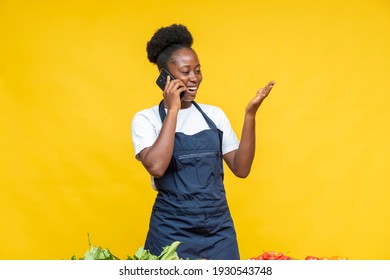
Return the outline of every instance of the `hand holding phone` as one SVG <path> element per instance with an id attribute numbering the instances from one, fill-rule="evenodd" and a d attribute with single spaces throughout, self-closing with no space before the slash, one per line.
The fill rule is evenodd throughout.
<path id="1" fill-rule="evenodd" d="M 175 79 L 172 74 L 169 73 L 167 69 L 162 68 L 160 73 L 156 81 L 156 84 L 164 91 L 168 76 L 170 77 L 170 81 L 175 80 Z M 180 99 L 182 99 L 185 93 L 185 91 L 184 91 L 180 93 Z"/>

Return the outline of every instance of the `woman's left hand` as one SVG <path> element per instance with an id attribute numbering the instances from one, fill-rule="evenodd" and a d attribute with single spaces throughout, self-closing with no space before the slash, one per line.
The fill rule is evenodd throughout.
<path id="1" fill-rule="evenodd" d="M 255 97 L 250 101 L 246 108 L 246 114 L 248 114 L 254 116 L 255 116 L 258 109 L 263 101 L 268 95 L 272 89 L 275 83 L 274 81 L 270 81 L 264 88 L 260 88 L 257 93 Z"/>

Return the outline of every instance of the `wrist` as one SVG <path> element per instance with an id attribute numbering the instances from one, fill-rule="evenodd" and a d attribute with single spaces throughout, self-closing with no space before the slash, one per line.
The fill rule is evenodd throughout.
<path id="1" fill-rule="evenodd" d="M 176 108 L 168 108 L 167 111 L 167 116 L 177 117 L 178 113 L 180 109 Z"/>
<path id="2" fill-rule="evenodd" d="M 250 120 L 255 120 L 256 116 L 256 112 L 252 113 L 254 112 L 246 112 L 245 115 L 245 119 Z"/>
<path id="3" fill-rule="evenodd" d="M 164 108 L 167 110 L 167 114 L 169 112 L 177 112 L 181 109 L 180 106 L 180 102 L 179 105 L 170 103 L 171 104 L 167 104 L 167 103 L 164 98 L 163 103 Z"/>

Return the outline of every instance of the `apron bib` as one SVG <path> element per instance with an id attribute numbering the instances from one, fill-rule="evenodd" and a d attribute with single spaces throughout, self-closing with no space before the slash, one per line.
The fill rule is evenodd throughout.
<path id="1" fill-rule="evenodd" d="M 219 130 L 211 119 L 204 113 L 196 102 L 192 102 L 206 120 L 209 128 L 190 136 L 178 131 L 175 135 L 174 150 L 170 164 L 162 178 L 154 178 L 158 193 L 154 204 L 150 221 L 149 230 L 145 244 L 145 249 L 149 249 L 152 254 L 159 255 L 164 247 L 175 241 L 181 242 L 177 249 L 178 257 L 193 259 L 239 259 L 239 254 L 235 230 L 226 199 L 223 179 L 222 136 L 223 132 Z M 164 121 L 166 114 L 161 101 L 159 111 L 162 122 Z"/>

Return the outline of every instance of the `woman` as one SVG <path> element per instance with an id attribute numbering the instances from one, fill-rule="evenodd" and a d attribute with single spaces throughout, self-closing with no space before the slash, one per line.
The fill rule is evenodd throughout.
<path id="1" fill-rule="evenodd" d="M 134 116 L 132 123 L 132 136 L 136 157 L 144 166 L 151 176 L 153 185 L 158 192 L 151 215 L 149 229 L 144 248 L 156 255 L 160 254 L 162 247 L 169 245 L 174 241 L 182 242 L 177 249 L 178 257 L 193 259 L 240 259 L 235 229 L 226 199 L 223 180 L 224 176 L 223 160 L 236 176 L 243 178 L 249 175 L 255 152 L 255 116 L 260 105 L 270 92 L 274 84 L 273 80 L 265 87 L 260 89 L 246 107 L 243 127 L 240 142 L 237 138 L 225 114 L 218 107 L 195 103 L 195 99 L 202 80 L 201 66 L 196 53 L 191 47 L 193 42 L 192 35 L 184 25 L 173 24 L 159 29 L 147 44 L 147 54 L 150 62 L 156 64 L 159 70 L 166 69 L 176 78 L 172 80 L 168 77 L 163 93 L 163 99 L 159 105 L 139 112 Z M 184 91 L 183 98 L 178 97 Z"/>

